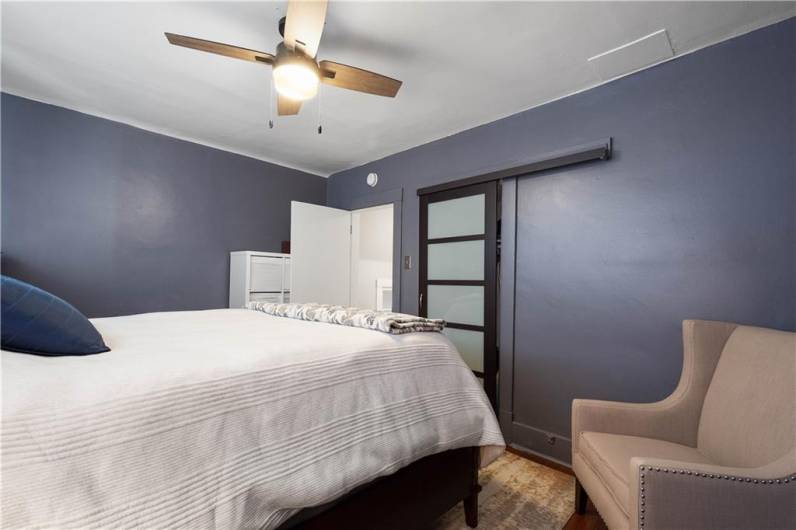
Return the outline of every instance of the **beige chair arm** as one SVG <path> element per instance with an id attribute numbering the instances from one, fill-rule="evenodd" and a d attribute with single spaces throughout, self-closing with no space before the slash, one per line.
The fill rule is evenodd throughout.
<path id="1" fill-rule="evenodd" d="M 759 468 L 736 468 L 639 457 L 631 458 L 629 513 L 629 529 L 634 530 L 682 529 L 780 529 L 793 528 L 796 520 L 796 450 L 773 463 Z"/>
<path id="2" fill-rule="evenodd" d="M 656 403 L 640 404 L 606 401 L 577 399 L 573 401 L 572 416 L 572 444 L 574 453 L 579 451 L 580 433 L 589 431 L 652 438 L 680 443 L 689 437 L 691 425 L 679 421 L 678 400 L 667 399 Z"/>
<path id="3" fill-rule="evenodd" d="M 693 320 L 685 320 L 683 324 L 683 338 L 684 348 L 682 373 L 677 387 L 670 396 L 660 402 L 640 404 L 577 399 L 573 401 L 572 418 L 572 442 L 573 452 L 578 452 L 580 432 L 591 431 L 653 438 L 695 447 L 702 404 L 719 358 L 727 340 L 738 325 L 728 323 Z"/>

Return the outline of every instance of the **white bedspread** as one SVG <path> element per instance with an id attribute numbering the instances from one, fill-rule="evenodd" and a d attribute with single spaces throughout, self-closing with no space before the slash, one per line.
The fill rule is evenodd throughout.
<path id="1" fill-rule="evenodd" d="M 342 326 L 275 317 L 251 310 L 213 310 L 209 311 L 158 313 L 93 320 L 112 351 L 94 356 L 49 358 L 2 351 L 2 527 L 111 528 L 275 528 L 301 508 L 325 503 L 379 476 L 389 474 L 423 456 L 463 446 L 482 446 L 482 466 L 502 453 L 503 440 L 485 393 L 442 333 L 393 335 Z"/>

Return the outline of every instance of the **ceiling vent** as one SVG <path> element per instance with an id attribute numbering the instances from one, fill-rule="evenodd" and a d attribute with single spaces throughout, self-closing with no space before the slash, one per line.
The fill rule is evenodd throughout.
<path id="1" fill-rule="evenodd" d="M 649 35 L 589 58 L 588 62 L 596 73 L 603 81 L 607 81 L 668 59 L 675 56 L 666 30 L 662 29 Z"/>

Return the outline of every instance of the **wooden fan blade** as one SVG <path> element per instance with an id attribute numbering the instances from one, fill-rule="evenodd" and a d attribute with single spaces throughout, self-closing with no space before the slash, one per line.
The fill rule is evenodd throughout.
<path id="1" fill-rule="evenodd" d="M 273 65 L 275 59 L 274 55 L 268 53 L 235 46 L 197 38 L 174 34 L 166 32 L 165 36 L 171 44 L 225 56 L 250 61 L 258 62 Z"/>
<path id="2" fill-rule="evenodd" d="M 284 41 L 289 50 L 293 50 L 297 48 L 312 59 L 316 56 L 324 26 L 327 8 L 327 0 L 289 0 L 287 9 L 284 32 Z"/>
<path id="3" fill-rule="evenodd" d="M 297 115 L 301 107 L 302 103 L 301 101 L 296 101 L 286 97 L 279 94 L 277 96 L 277 107 L 278 115 L 280 116 Z"/>
<path id="4" fill-rule="evenodd" d="M 376 73 L 343 64 L 330 61 L 321 61 L 319 65 L 321 72 L 321 81 L 331 85 L 352 90 L 388 97 L 395 97 L 403 82 Z"/>

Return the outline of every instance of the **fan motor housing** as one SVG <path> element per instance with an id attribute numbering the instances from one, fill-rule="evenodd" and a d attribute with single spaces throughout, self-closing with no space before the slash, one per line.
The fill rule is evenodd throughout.
<path id="1" fill-rule="evenodd" d="M 284 42 L 278 44 L 276 51 L 276 58 L 274 63 L 274 67 L 286 64 L 300 64 L 314 71 L 319 78 L 321 77 L 321 72 L 317 62 L 300 51 L 296 50 L 292 51 L 287 48 Z"/>
<path id="2" fill-rule="evenodd" d="M 278 23 L 278 30 L 280 35 L 284 38 L 284 33 L 286 21 L 286 17 L 284 16 L 282 17 L 281 17 Z"/>

